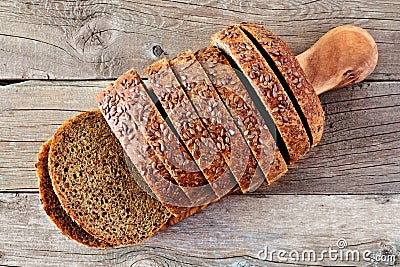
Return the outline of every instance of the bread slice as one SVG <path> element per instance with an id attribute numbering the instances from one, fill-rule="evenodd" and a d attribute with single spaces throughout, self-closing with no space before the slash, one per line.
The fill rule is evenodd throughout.
<path id="1" fill-rule="evenodd" d="M 187 212 L 188 207 L 192 205 L 180 187 L 176 185 L 174 179 L 170 174 L 160 159 L 155 152 L 156 152 L 146 140 L 144 135 L 138 130 L 138 126 L 133 119 L 133 117 L 129 112 L 131 103 L 127 102 L 123 93 L 118 92 L 113 83 L 99 96 L 99 107 L 109 126 L 122 146 L 129 160 L 138 170 L 145 183 L 140 183 L 148 186 L 154 194 L 157 199 L 175 216 Z"/>
<path id="2" fill-rule="evenodd" d="M 128 169 L 122 147 L 112 132 L 99 110 L 83 113 L 65 122 L 54 135 L 49 152 L 49 172 L 52 179 L 54 190 L 62 206 L 68 215 L 86 231 L 94 237 L 116 245 L 132 244 L 137 243 L 148 238 L 166 224 L 172 215 L 158 200 L 151 197 L 136 184 L 134 176 L 141 176 L 137 173 L 131 173 Z"/>
<path id="3" fill-rule="evenodd" d="M 39 181 L 40 200 L 46 213 L 50 219 L 64 235 L 84 245 L 97 248 L 110 248 L 115 246 L 115 245 L 104 241 L 93 236 L 88 233 L 67 215 L 53 189 L 51 178 L 48 171 L 48 158 L 51 142 L 52 144 L 52 138 L 42 145 L 41 151 L 38 155 L 38 160 L 36 164 L 37 174 Z"/>
<path id="4" fill-rule="evenodd" d="M 229 55 L 242 71 L 262 102 L 265 108 L 273 119 L 282 138 L 286 146 L 289 156 L 289 162 L 293 163 L 306 154 L 310 148 L 310 142 L 302 122 L 289 97 L 281 85 L 278 79 L 264 58 L 252 42 L 238 26 L 230 26 L 213 35 L 211 39 L 211 43 L 219 48 Z"/>
<path id="5" fill-rule="evenodd" d="M 62 206 L 54 190 L 51 178 L 48 169 L 49 152 L 52 141 L 52 138 L 43 144 L 41 150 L 38 155 L 38 160 L 35 166 L 37 170 L 37 174 L 39 181 L 40 199 L 46 213 L 52 221 L 63 234 L 81 244 L 96 248 L 111 248 L 116 246 L 115 244 L 109 243 L 93 236 L 87 232 L 68 215 Z M 209 205 L 201 205 L 203 206 L 198 206 L 188 209 L 187 212 L 183 213 L 176 217 L 171 216 L 165 224 L 164 224 L 156 231 L 154 233 L 165 229 L 202 210 Z M 139 175 L 134 166 L 129 166 L 134 169 L 132 170 L 135 175 Z M 87 125 L 81 124 L 82 129 L 86 129 Z M 108 165 L 104 165 L 105 169 L 109 167 Z"/>
<path id="6" fill-rule="evenodd" d="M 208 131 L 215 144 L 220 145 L 222 149 L 224 158 L 236 180 L 243 193 L 251 192 L 255 190 L 265 181 L 265 177 L 260 169 L 256 160 L 230 113 L 224 104 L 204 70 L 200 63 L 191 51 L 187 50 L 170 60 L 170 64 L 182 87 L 193 105 L 203 124 Z M 208 129 L 219 128 L 220 130 L 214 134 Z"/>
<path id="7" fill-rule="evenodd" d="M 171 176 L 189 198 L 182 199 L 182 196 L 167 204 L 184 207 L 202 205 L 214 201 L 216 197 L 206 179 L 196 164 L 190 157 L 173 132 L 162 117 L 160 113 L 148 94 L 139 76 L 135 70 L 131 69 L 122 75 L 111 85 L 100 93 L 97 99 L 101 111 L 112 129 L 135 165 L 140 165 L 139 159 L 134 155 L 141 146 L 151 146 L 154 152 L 163 163 L 170 175 L 163 179 L 170 179 Z M 162 194 L 149 179 L 147 179 L 151 188 L 156 195 Z M 141 135 L 142 138 L 138 138 L 126 140 L 133 131 Z M 119 110 L 119 112 L 113 112 L 113 110 Z M 142 162 L 146 163 L 147 159 Z M 137 128 L 133 128 L 136 124 Z M 166 197 L 161 196 L 161 199 Z"/>
<path id="8" fill-rule="evenodd" d="M 272 183 L 279 175 L 273 170 L 278 170 L 278 173 L 286 173 L 287 167 L 278 148 L 277 147 L 273 138 L 264 119 L 256 107 L 249 94 L 224 55 L 218 48 L 211 46 L 197 51 L 195 55 L 205 71 L 213 85 L 241 131 L 247 143 L 251 149 L 260 167 L 267 179 L 268 183 Z"/>
<path id="9" fill-rule="evenodd" d="M 148 78 L 148 87 L 158 98 L 162 106 L 170 119 L 173 126 L 191 154 L 211 186 L 211 187 L 219 198 L 227 194 L 235 187 L 236 183 L 224 159 L 223 153 L 212 140 L 209 133 L 204 126 L 187 96 L 185 94 L 166 59 L 161 59 L 148 67 L 145 71 Z M 219 129 L 208 129 L 217 133 Z"/>
<path id="10" fill-rule="evenodd" d="M 258 45 L 268 61 L 291 98 L 309 133 L 312 146 L 315 146 L 321 139 L 323 131 L 324 117 L 324 113 L 318 97 L 314 89 L 309 81 L 295 56 L 283 40 L 270 31 L 266 29 L 261 25 L 252 24 L 244 22 L 240 24 L 241 29 Z"/>

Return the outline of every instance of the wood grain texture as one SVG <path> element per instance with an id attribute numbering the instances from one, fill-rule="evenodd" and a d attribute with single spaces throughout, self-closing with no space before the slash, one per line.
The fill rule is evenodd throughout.
<path id="1" fill-rule="evenodd" d="M 354 193 L 400 193 L 400 166 L 399 162 L 400 154 L 400 105 L 399 82 L 364 82 L 364 83 L 325 94 L 321 98 L 326 114 L 325 132 L 321 143 L 310 151 L 306 157 L 292 165 L 288 174 L 270 187 L 263 186 L 253 194 L 331 194 Z M 32 81 L 0 87 L 0 191 L 37 191 L 34 163 L 41 144 L 53 135 L 57 128 L 67 119 L 83 111 L 96 108 L 95 97 L 98 92 L 107 85 L 110 81 L 87 81 L 61 82 Z"/>
<path id="2" fill-rule="evenodd" d="M 257 259 L 257 253 L 267 245 L 269 249 L 302 250 L 336 248 L 337 239 L 345 238 L 352 249 L 371 250 L 373 257 L 383 254 L 396 256 L 396 266 L 399 262 L 400 157 L 400 44 L 399 1 L 278 0 L 188 1 L 171 0 L 109 1 L 90 0 L 86 1 L 23 1 L 7 0 L 0 3 L 0 266 L 230 266 L 234 267 L 267 266 L 391 266 L 389 263 L 345 262 L 336 261 L 308 262 L 263 261 Z M 325 94 L 321 98 L 327 117 L 323 141 L 304 158 L 291 167 L 288 174 L 272 186 L 263 186 L 252 195 L 232 195 L 137 246 L 105 250 L 90 249 L 77 244 L 61 235 L 46 216 L 40 205 L 34 166 L 41 144 L 52 136 L 61 123 L 82 111 L 97 108 L 93 97 L 111 81 L 82 81 L 89 79 L 113 79 L 131 67 L 141 70 L 156 59 L 152 49 L 158 45 L 157 55 L 164 51 L 172 56 L 189 48 L 193 50 L 207 46 L 211 35 L 225 26 L 243 20 L 253 22 L 262 22 L 286 41 L 295 54 L 303 52 L 329 30 L 342 24 L 351 24 L 365 28 L 377 41 L 379 53 L 378 66 L 367 82 Z M 29 79 L 74 80 L 81 81 L 32 81 L 3 86 L 8 83 Z"/>
<path id="3" fill-rule="evenodd" d="M 153 48 L 159 44 L 158 54 L 163 51 L 172 56 L 187 49 L 195 50 L 208 45 L 210 36 L 225 26 L 239 21 L 262 22 L 270 29 L 282 37 L 296 54 L 304 51 L 330 29 L 345 24 L 351 24 L 362 27 L 369 31 L 378 43 L 380 57 L 376 71 L 370 76 L 370 80 L 400 80 L 400 47 L 399 43 L 400 35 L 399 3 L 395 1 L 389 2 L 384 0 L 370 1 L 333 1 L 327 0 L 313 1 L 303 0 L 287 1 L 273 0 L 193 1 L 158 0 L 152 1 L 101 1 L 97 0 L 83 1 L 17 1 L 7 0 L 0 3 L 0 79 L 92 79 L 115 78 L 131 67 L 141 70 L 155 59 Z"/>
<path id="4" fill-rule="evenodd" d="M 322 262 L 279 260 L 276 256 L 265 260 L 258 259 L 258 252 L 267 246 L 269 251 L 282 249 L 287 251 L 296 250 L 300 253 L 305 250 L 314 250 L 318 253 L 327 248 L 338 249 L 336 242 L 340 239 L 345 239 L 348 245 L 347 249 L 361 251 L 370 250 L 372 257 L 383 254 L 399 257 L 399 245 L 400 195 L 332 196 L 308 196 L 304 195 L 294 196 L 279 195 L 262 198 L 254 196 L 230 196 L 164 231 L 157 234 L 149 240 L 138 245 L 106 250 L 93 249 L 82 246 L 61 235 L 42 210 L 37 194 L 0 194 L 0 265 L 59 266 L 233 266 L 237 267 L 264 266 L 332 266 L 391 266 L 386 262 L 373 265 L 369 262 L 362 261 L 330 260 L 328 256 Z"/>
<path id="5" fill-rule="evenodd" d="M 378 60 L 378 50 L 377 45 L 374 39 L 365 29 L 351 25 L 342 25 L 331 30 L 323 36 L 309 49 L 297 56 L 298 61 L 306 76 L 311 83 L 318 96 L 328 91 L 356 84 L 366 79 L 375 70 Z"/>

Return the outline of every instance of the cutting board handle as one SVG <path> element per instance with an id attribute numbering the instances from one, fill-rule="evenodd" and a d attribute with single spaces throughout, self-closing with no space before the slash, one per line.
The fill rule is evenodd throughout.
<path id="1" fill-rule="evenodd" d="M 340 88 L 358 83 L 367 77 L 375 69 L 378 59 L 378 51 L 377 46 L 372 36 L 365 30 L 359 27 L 348 25 L 344 25 L 332 29 L 319 39 L 316 43 L 303 53 L 296 56 L 318 95 L 336 88 Z"/>

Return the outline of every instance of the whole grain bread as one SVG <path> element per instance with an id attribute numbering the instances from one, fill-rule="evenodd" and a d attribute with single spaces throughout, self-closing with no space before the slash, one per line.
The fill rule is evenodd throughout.
<path id="1" fill-rule="evenodd" d="M 164 165 L 151 146 L 146 140 L 145 136 L 138 130 L 138 126 L 129 112 L 132 108 L 128 108 L 129 104 L 125 102 L 125 98 L 115 89 L 115 84 L 112 84 L 102 92 L 98 98 L 100 110 L 105 118 L 110 128 L 116 136 L 123 148 L 129 160 L 138 170 L 141 176 L 159 201 L 175 216 L 186 212 L 191 205 L 190 201 L 180 187 L 176 185 L 174 179 Z"/>
<path id="2" fill-rule="evenodd" d="M 221 197 L 229 193 L 236 184 L 230 170 L 225 161 L 223 154 L 213 141 L 196 112 L 190 101 L 181 87 L 166 59 L 161 59 L 148 67 L 145 71 L 148 78 L 149 88 L 158 98 L 162 106 L 169 117 L 174 127 L 206 178 L 217 196 Z M 208 129 L 208 130 L 218 132 L 219 128 Z M 207 153 L 201 153 L 204 148 Z"/>
<path id="3" fill-rule="evenodd" d="M 40 199 L 44 209 L 49 218 L 63 234 L 81 244 L 96 248 L 108 248 L 115 247 L 116 245 L 97 238 L 87 232 L 69 216 L 63 208 L 55 192 L 54 191 L 52 181 L 48 169 L 48 164 L 49 152 L 52 141 L 52 138 L 43 144 L 41 150 L 38 155 L 38 160 L 35 166 L 37 170 L 37 174 L 39 181 Z M 163 230 L 202 210 L 210 204 L 209 204 L 193 207 L 178 216 L 170 216 L 167 222 L 160 227 L 156 232 Z M 139 176 L 138 172 L 134 166 L 130 165 L 134 174 Z M 82 129 L 86 129 L 87 125 L 81 124 Z M 124 168 L 124 166 L 115 165 L 115 166 Z M 105 169 L 109 167 L 108 165 L 104 165 Z"/>
<path id="4" fill-rule="evenodd" d="M 109 243 L 93 236 L 84 230 L 68 215 L 62 207 L 58 197 L 53 190 L 53 188 L 47 168 L 48 153 L 51 143 L 49 140 L 43 146 L 38 158 L 37 169 L 38 176 L 41 182 L 40 186 L 41 190 L 41 198 L 46 212 L 63 233 L 82 244 L 94 247 L 103 248 L 112 247 L 116 244 Z M 205 208 L 208 205 L 204 205 L 199 207 L 194 207 L 176 217 L 172 216 L 157 230 L 155 232 L 163 230 L 170 226 L 175 224 L 195 213 Z M 89 122 L 77 122 L 78 131 L 86 131 L 88 128 L 94 126 Z M 271 168 L 269 176 L 274 175 L 281 175 L 284 173 L 278 168 Z M 113 165 L 116 168 L 125 168 L 123 163 L 122 166 L 119 161 L 118 163 Z M 106 169 L 110 167 L 108 164 L 100 165 Z M 109 138 L 116 139 L 111 134 Z M 97 150 L 92 152 L 96 154 Z M 137 171 L 135 175 L 139 175 Z M 90 141 L 95 142 L 95 139 Z M 139 223 L 137 226 L 141 227 Z M 84 116 L 85 112 L 81 115 Z"/>
<path id="5" fill-rule="evenodd" d="M 38 155 L 38 160 L 36 164 L 36 170 L 39 181 L 39 188 L 40 198 L 43 208 L 50 219 L 62 233 L 72 240 L 87 246 L 98 248 L 110 248 L 115 246 L 115 245 L 94 237 L 88 233 L 67 215 L 53 189 L 51 178 L 48 171 L 48 157 L 52 139 L 50 139 L 42 145 L 41 150 Z"/>
<path id="6" fill-rule="evenodd" d="M 158 200 L 151 197 L 136 184 L 134 176 L 139 173 L 131 173 L 128 169 L 122 147 L 112 132 L 99 110 L 83 113 L 65 122 L 57 131 L 53 138 L 49 153 L 49 171 L 52 181 L 54 190 L 62 206 L 68 215 L 92 236 L 116 245 L 131 244 L 137 243 L 150 237 L 164 225 L 168 222 L 172 215 Z"/>
<path id="7" fill-rule="evenodd" d="M 191 51 L 187 50 L 170 60 L 170 64 L 182 86 L 187 96 L 193 105 L 203 124 L 208 131 L 215 144 L 220 146 L 222 154 L 226 162 L 243 193 L 247 193 L 255 190 L 266 180 L 255 158 L 227 108 L 215 89 L 200 63 Z M 221 125 L 219 133 L 211 133 L 210 129 L 216 128 Z"/>
<path id="8" fill-rule="evenodd" d="M 162 117 L 157 108 L 146 91 L 141 79 L 135 70 L 131 69 L 122 75 L 110 86 L 104 90 L 98 95 L 97 99 L 100 109 L 104 115 L 112 129 L 119 130 L 115 133 L 120 142 L 133 131 L 141 133 L 143 137 L 138 141 L 142 144 L 132 144 L 127 144 L 127 147 L 137 147 L 147 143 L 152 147 L 155 153 L 162 162 L 172 177 L 189 198 L 192 206 L 202 205 L 214 201 L 216 197 L 206 179 L 196 164 L 190 157 L 186 150 L 180 143 L 178 139 Z M 186 199 L 176 199 L 174 204 L 184 206 L 188 204 Z M 130 156 L 132 161 L 137 161 L 131 153 Z M 151 188 L 155 189 L 153 184 L 149 184 Z M 115 107 L 115 113 L 111 111 Z M 126 152 L 131 149 L 125 148 Z M 136 125 L 137 129 L 132 128 Z M 118 116 L 118 120 L 114 119 Z"/>
<path id="9" fill-rule="evenodd" d="M 258 162 L 260 167 L 267 179 L 268 183 L 275 181 L 279 175 L 272 170 L 278 170 L 279 173 L 286 173 L 287 167 L 277 146 L 263 118 L 255 105 L 246 89 L 222 52 L 218 48 L 210 46 L 197 51 L 195 55 L 213 84 L 219 95 L 229 111 L 243 135 Z"/>
<path id="10" fill-rule="evenodd" d="M 289 162 L 293 163 L 306 154 L 310 148 L 310 142 L 302 122 L 289 97 L 283 88 L 275 74 L 259 51 L 252 42 L 240 28 L 239 26 L 235 25 L 226 28 L 213 35 L 211 39 L 211 43 L 218 47 L 231 57 L 245 75 L 249 82 L 252 86 L 268 112 L 273 119 L 286 146 L 289 156 Z"/>
<path id="11" fill-rule="evenodd" d="M 273 33 L 265 28 L 261 25 L 246 23 L 244 22 L 239 25 L 245 32 L 252 37 L 271 59 L 278 73 L 280 73 L 285 83 L 285 89 L 290 90 L 298 104 L 299 114 L 304 117 L 305 125 L 308 127 L 311 137 L 310 141 L 313 147 L 320 141 L 323 133 L 324 113 L 318 97 L 316 93 L 295 56 L 283 40 Z"/>
<path id="12" fill-rule="evenodd" d="M 187 188 L 208 186 L 209 191 L 217 200 L 233 190 L 237 180 L 243 192 L 254 190 L 260 182 L 255 186 L 250 183 L 249 177 L 262 182 L 265 173 L 270 184 L 288 171 L 282 155 L 276 147 L 262 117 L 232 68 L 222 69 L 214 66 L 221 63 L 228 65 L 227 59 L 216 47 L 209 47 L 195 54 L 187 50 L 170 61 L 163 59 L 151 65 L 146 71 L 151 87 L 168 115 L 184 146 L 180 142 L 153 103 L 136 71 L 130 70 L 102 92 L 98 99 L 101 111 L 86 112 L 65 122 L 56 133 L 52 140 L 44 144 L 38 158 L 37 173 L 40 183 L 40 194 L 44 209 L 60 230 L 69 237 L 85 245 L 102 248 L 137 243 L 205 208 L 208 204 L 189 208 L 193 203 L 193 196 L 188 193 Z M 289 161 L 294 162 L 308 152 L 310 145 L 315 145 L 321 138 L 324 116 L 318 98 L 305 76 L 298 62 L 282 40 L 260 26 L 243 23 L 223 29 L 212 37 L 212 43 L 224 51 L 240 68 L 273 119 L 289 153 Z M 174 163 L 174 152 L 189 160 L 190 156 L 195 160 L 194 171 L 186 173 Z M 246 159 L 234 164 L 232 159 L 231 145 L 236 143 Z M 152 197 L 136 182 L 145 180 L 157 198 Z M 239 164 L 244 164 L 244 174 L 238 175 Z M 195 101 L 204 98 L 216 102 L 205 101 L 205 106 Z M 211 116 L 207 118 L 198 111 L 208 110 Z M 209 153 L 201 153 L 201 147 L 212 148 Z M 172 204 L 177 198 L 184 207 Z M 228 125 L 228 129 L 217 124 Z"/>

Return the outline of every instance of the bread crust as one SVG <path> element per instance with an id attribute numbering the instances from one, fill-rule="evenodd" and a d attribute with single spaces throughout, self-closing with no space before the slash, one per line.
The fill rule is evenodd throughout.
<path id="1" fill-rule="evenodd" d="M 149 81 L 150 89 L 155 93 L 177 132 L 196 162 L 211 186 L 216 195 L 219 197 L 226 195 L 236 184 L 227 165 L 221 152 L 217 149 L 204 125 L 196 113 L 190 101 L 185 94 L 166 59 L 161 59 L 148 67 L 145 71 Z M 207 148 L 212 152 L 200 154 L 200 147 Z M 219 129 L 215 128 L 210 130 L 218 131 Z"/>
<path id="2" fill-rule="evenodd" d="M 310 141 L 313 147 L 321 140 L 323 131 L 324 121 L 324 113 L 318 97 L 316 93 L 295 56 L 285 42 L 276 35 L 262 26 L 263 25 L 252 24 L 243 22 L 238 25 L 254 38 L 270 57 L 274 61 L 275 65 L 283 77 L 298 103 L 309 127 L 312 139 Z"/>
<path id="3" fill-rule="evenodd" d="M 289 162 L 293 163 L 306 154 L 310 148 L 310 142 L 302 122 L 289 97 L 282 87 L 278 79 L 264 58 L 251 41 L 239 27 L 235 25 L 226 28 L 213 35 L 211 39 L 211 43 L 226 52 L 236 63 L 245 75 L 274 121 L 287 148 L 289 155 Z"/>
<path id="4" fill-rule="evenodd" d="M 186 94 L 195 108 L 206 129 L 211 129 L 216 125 L 220 125 L 223 127 L 221 132 L 214 136 L 210 131 L 210 136 L 218 146 L 218 143 L 225 144 L 222 148 L 224 158 L 243 193 L 247 193 L 255 190 L 265 181 L 265 177 L 260 169 L 257 162 L 245 140 L 227 108 L 224 104 L 215 88 L 205 72 L 202 66 L 191 51 L 187 50 L 170 60 L 170 64 L 182 86 Z M 230 91 L 225 91 L 227 97 L 233 97 Z M 223 142 L 223 138 L 224 132 L 229 142 Z"/>
<path id="5" fill-rule="evenodd" d="M 150 145 L 154 153 L 164 165 L 170 175 L 164 174 L 166 172 L 161 172 L 164 178 L 170 182 L 172 178 L 177 184 L 172 185 L 165 183 L 166 187 L 172 186 L 166 193 L 170 194 L 173 187 L 177 187 L 174 191 L 184 191 L 180 194 L 174 193 L 179 198 L 173 199 L 168 195 L 162 196 L 161 190 L 156 188 L 154 183 L 149 183 L 150 187 L 157 196 L 161 199 L 169 198 L 170 202 L 162 201 L 175 215 L 188 212 L 185 210 L 170 206 L 191 207 L 214 200 L 216 197 L 204 176 L 196 164 L 191 160 L 186 151 L 160 114 L 150 97 L 147 93 L 142 83 L 141 79 L 135 70 L 132 69 L 119 77 L 113 84 L 101 92 L 97 99 L 100 109 L 103 113 L 111 126 L 117 137 L 123 145 L 132 161 L 136 165 L 145 166 L 133 155 L 137 147 Z M 132 132 L 138 132 L 142 138 L 137 138 L 133 139 L 129 138 Z M 111 114 L 114 105 L 114 110 L 120 110 L 120 113 Z M 187 198 L 182 196 L 183 192 L 189 197 Z M 113 102 L 117 95 L 119 100 Z M 114 120 L 117 115 L 119 120 Z M 147 183 L 152 180 L 146 179 Z M 155 183 L 159 186 L 159 181 Z"/>
<path id="6" fill-rule="evenodd" d="M 38 160 L 35 166 L 36 168 L 36 173 L 39 180 L 39 189 L 40 199 L 44 210 L 49 218 L 64 235 L 73 240 L 83 245 L 98 248 L 113 248 L 115 245 L 94 237 L 88 233 L 67 215 L 53 189 L 51 178 L 48 169 L 48 157 L 52 139 L 50 139 L 42 145 L 41 150 L 38 155 Z"/>
<path id="7" fill-rule="evenodd" d="M 195 55 L 205 71 L 216 90 L 240 129 L 243 134 L 244 138 L 252 151 L 269 183 L 276 180 L 277 174 L 272 170 L 279 170 L 279 172 L 285 172 L 287 167 L 264 120 L 256 107 L 249 94 L 224 55 L 218 48 L 210 46 L 197 51 Z M 283 166 L 276 166 L 278 164 Z"/>
<path id="8" fill-rule="evenodd" d="M 190 202 L 182 190 L 174 184 L 175 181 L 156 154 L 152 147 L 148 143 L 143 133 L 138 130 L 139 127 L 134 120 L 134 112 L 138 112 L 133 104 L 131 99 L 126 95 L 127 88 L 121 89 L 116 88 L 122 86 L 118 83 L 109 85 L 98 97 L 98 105 L 109 126 L 119 141 L 127 155 L 151 189 L 154 194 L 174 216 L 188 212 L 186 207 L 190 206 Z M 178 201 L 182 202 L 182 206 L 173 205 L 173 203 Z M 136 81 L 127 81 L 126 84 L 136 83 Z M 140 81 L 137 82 L 140 86 Z"/>

